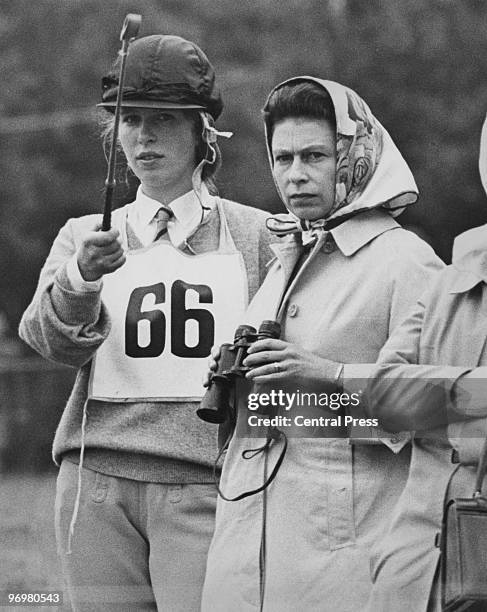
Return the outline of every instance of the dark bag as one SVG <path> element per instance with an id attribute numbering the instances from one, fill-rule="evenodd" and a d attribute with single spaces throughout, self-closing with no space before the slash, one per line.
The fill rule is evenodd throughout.
<path id="1" fill-rule="evenodd" d="M 442 612 L 469 610 L 474 605 L 476 610 L 487 610 L 487 497 L 482 496 L 482 485 L 487 466 L 487 439 L 484 444 L 478 467 L 475 490 L 471 498 L 447 498 L 445 502 L 440 543 L 441 552 Z"/>

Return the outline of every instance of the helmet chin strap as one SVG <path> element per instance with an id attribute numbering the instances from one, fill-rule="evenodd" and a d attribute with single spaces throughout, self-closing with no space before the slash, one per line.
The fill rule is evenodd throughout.
<path id="1" fill-rule="evenodd" d="M 219 136 L 226 138 L 230 138 L 233 136 L 233 132 L 220 132 L 212 125 L 213 121 L 212 117 L 208 113 L 201 111 L 199 113 L 202 123 L 202 134 L 201 134 L 203 141 L 207 143 L 207 150 L 210 156 L 203 159 L 201 161 L 195 169 L 192 176 L 192 185 L 202 209 L 202 219 L 203 221 L 204 212 L 210 209 L 204 206 L 202 196 L 202 185 L 203 181 L 202 176 L 203 169 L 206 164 L 214 164 L 217 160 L 217 154 L 213 144 L 216 143 Z"/>
<path id="2" fill-rule="evenodd" d="M 210 152 L 211 150 L 212 158 L 207 162 L 211 164 L 215 163 L 216 159 L 216 151 L 212 145 L 217 142 L 217 138 L 220 136 L 228 139 L 233 136 L 233 132 L 225 131 L 226 132 L 218 131 L 214 126 L 212 116 L 205 112 L 199 112 L 202 122 L 202 138 L 208 145 Z"/>

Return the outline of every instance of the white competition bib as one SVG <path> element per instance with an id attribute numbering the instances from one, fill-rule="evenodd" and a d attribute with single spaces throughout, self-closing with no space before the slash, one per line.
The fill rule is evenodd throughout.
<path id="1" fill-rule="evenodd" d="M 247 278 L 242 255 L 235 249 L 220 206 L 221 230 L 219 251 L 198 255 L 186 255 L 166 241 L 156 243 L 146 248 L 127 252 L 127 262 L 117 271 L 104 277 L 102 299 L 109 312 L 112 326 L 108 336 L 97 352 L 91 369 L 90 398 L 108 401 L 159 401 L 198 400 L 203 396 L 202 378 L 207 369 L 207 360 L 212 346 L 233 340 L 235 329 L 240 324 L 247 301 Z"/>

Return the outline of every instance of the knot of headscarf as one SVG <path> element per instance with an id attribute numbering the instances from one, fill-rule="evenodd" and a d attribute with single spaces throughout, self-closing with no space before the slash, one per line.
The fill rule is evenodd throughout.
<path id="1" fill-rule="evenodd" d="M 302 220 L 290 214 L 278 214 L 266 219 L 266 228 L 273 234 L 279 237 L 296 234 L 300 235 L 300 242 L 305 246 L 311 246 L 317 242 L 321 236 L 327 233 L 326 221 L 324 219 L 312 220 Z"/>
<path id="2" fill-rule="evenodd" d="M 298 218 L 290 214 L 281 213 L 273 216 L 267 219 L 266 222 L 267 229 L 272 233 L 280 237 L 301 232 L 309 232 L 317 234 L 318 232 L 324 231 L 326 222 L 324 219 L 320 219 L 313 221 Z"/>
<path id="3" fill-rule="evenodd" d="M 418 190 L 410 169 L 386 130 L 374 116 L 364 100 L 352 90 L 336 82 L 304 76 L 291 79 L 280 84 L 271 93 L 269 97 L 282 86 L 296 82 L 311 81 L 324 88 L 331 97 L 335 111 L 336 125 L 336 163 L 334 203 L 326 218 L 311 222 L 298 220 L 293 214 L 275 215 L 268 220 L 267 226 L 270 231 L 279 235 L 335 227 L 347 219 L 363 211 L 381 207 L 396 216 L 402 212 L 405 207 L 417 201 Z M 269 157 L 273 165 L 271 137 L 268 132 L 267 141 Z"/>

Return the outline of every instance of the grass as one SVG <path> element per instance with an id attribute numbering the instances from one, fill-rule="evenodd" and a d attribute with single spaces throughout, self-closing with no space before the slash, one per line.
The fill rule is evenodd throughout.
<path id="1" fill-rule="evenodd" d="M 0 477 L 0 593 L 13 592 L 53 591 L 62 589 L 62 581 L 59 563 L 57 557 L 54 530 L 54 513 L 55 475 L 51 474 L 27 475 L 15 475 L 3 473 Z M 4 594 L 0 609 L 10 609 L 16 612 L 38 610 L 60 612 L 60 607 L 21 606 L 7 607 Z"/>

